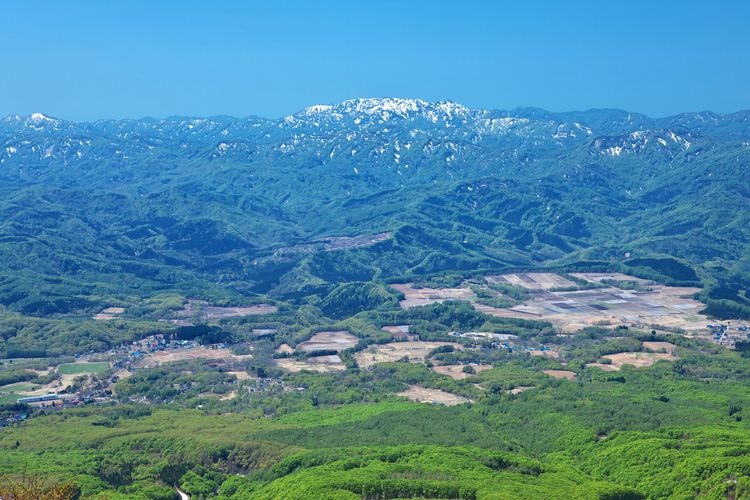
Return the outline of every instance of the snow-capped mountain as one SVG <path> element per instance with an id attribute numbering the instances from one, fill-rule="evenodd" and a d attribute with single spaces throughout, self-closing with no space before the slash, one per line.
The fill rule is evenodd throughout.
<path id="1" fill-rule="evenodd" d="M 530 266 L 572 259 L 607 260 L 629 252 L 677 255 L 698 262 L 740 257 L 750 241 L 746 212 L 735 208 L 747 204 L 750 169 L 750 113 L 694 113 L 659 119 L 619 110 L 554 113 L 530 107 L 507 111 L 473 109 L 450 101 L 386 98 L 352 100 L 311 106 L 284 118 L 178 117 L 76 123 L 38 113 L 0 118 L 0 261 L 5 267 L 40 276 L 45 286 L 20 295 L 0 286 L 0 303 L 31 313 L 75 310 L 81 304 L 55 295 L 75 276 L 82 296 L 97 290 L 102 281 L 85 278 L 111 272 L 112 282 L 154 283 L 169 288 L 178 280 L 212 280 L 245 289 L 283 293 L 308 284 L 453 270 Z M 386 240 L 343 256 L 318 247 L 327 237 L 389 234 Z"/>
<path id="2" fill-rule="evenodd" d="M 0 165 L 33 168 L 56 164 L 66 165 L 106 161 L 149 161 L 167 158 L 202 158 L 208 161 L 251 161 L 268 155 L 282 161 L 311 161 L 323 164 L 337 162 L 347 167 L 361 169 L 361 161 L 378 163 L 404 173 L 402 169 L 420 167 L 435 163 L 455 167 L 465 162 L 477 165 L 529 162 L 532 157 L 570 153 L 581 147 L 615 159 L 625 154 L 653 154 L 670 158 L 687 153 L 717 128 L 733 130 L 729 137 L 750 138 L 750 124 L 747 114 L 726 115 L 692 113 L 664 119 L 651 119 L 642 115 L 610 110 L 558 114 L 532 108 L 504 111 L 472 109 L 451 101 L 428 102 L 420 99 L 386 98 L 349 99 L 337 104 L 318 104 L 277 120 L 252 117 L 240 119 L 230 117 L 105 120 L 89 123 L 75 123 L 36 113 L 26 116 L 11 115 L 0 120 Z"/>

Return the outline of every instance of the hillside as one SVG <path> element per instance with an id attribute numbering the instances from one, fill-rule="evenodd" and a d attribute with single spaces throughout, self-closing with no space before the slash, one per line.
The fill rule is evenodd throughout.
<path id="1" fill-rule="evenodd" d="M 74 123 L 37 114 L 0 119 L 0 263 L 0 303 L 26 314 L 66 313 L 94 309 L 131 295 L 146 297 L 169 288 L 196 295 L 217 294 L 228 300 L 259 293 L 283 297 L 305 287 L 340 281 L 399 278 L 447 271 L 547 267 L 573 265 L 619 267 L 636 258 L 635 271 L 664 280 L 706 283 L 713 298 L 736 313 L 747 314 L 748 233 L 748 161 L 750 157 L 750 114 L 689 113 L 661 119 L 615 110 L 554 113 L 528 108 L 505 111 L 474 110 L 452 102 L 429 103 L 418 99 L 357 99 L 334 105 L 317 105 L 278 120 L 227 117 L 120 120 Z M 391 236 L 367 245 L 368 237 L 387 233 Z M 653 256 L 678 260 L 649 261 Z M 349 243 L 339 237 L 362 237 Z M 697 271 L 676 272 L 687 265 Z"/>

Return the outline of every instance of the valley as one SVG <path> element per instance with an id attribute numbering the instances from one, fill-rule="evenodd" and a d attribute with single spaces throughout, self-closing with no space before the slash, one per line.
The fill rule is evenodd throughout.
<path id="1" fill-rule="evenodd" d="M 656 119 L 615 109 L 561 114 L 526 108 L 503 111 L 472 109 L 456 103 L 384 98 L 310 107 L 280 119 L 216 117 L 70 122 L 38 114 L 0 119 L 0 394 L 0 473 L 9 478 L 45 477 L 84 498 L 174 499 L 178 490 L 193 498 L 659 498 L 740 498 L 748 492 L 750 321 L 747 213 L 736 209 L 746 203 L 748 114 L 688 114 Z"/>

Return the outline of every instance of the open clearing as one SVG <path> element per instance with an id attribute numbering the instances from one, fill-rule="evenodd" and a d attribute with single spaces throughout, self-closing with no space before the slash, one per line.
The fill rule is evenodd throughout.
<path id="1" fill-rule="evenodd" d="M 164 363 L 169 363 L 178 361 L 202 359 L 213 361 L 221 361 L 227 363 L 235 363 L 239 364 L 253 358 L 252 355 L 236 355 L 226 348 L 220 349 L 213 349 L 205 347 L 197 347 L 189 349 L 179 349 L 159 351 L 145 355 L 136 365 L 139 368 L 151 368 L 156 367 Z"/>
<path id="2" fill-rule="evenodd" d="M 572 333 L 589 326 L 604 326 L 613 327 L 621 325 L 646 328 L 670 327 L 693 331 L 706 329 L 707 317 L 698 313 L 705 305 L 689 297 L 700 289 L 694 288 L 651 285 L 649 291 L 623 290 L 613 287 L 606 287 L 588 290 L 566 291 L 553 292 L 548 289 L 537 291 L 531 299 L 519 305 L 504 309 L 492 309 L 484 312 L 496 316 L 549 321 L 566 333 Z M 528 273 L 524 275 L 538 280 L 548 285 L 553 283 L 547 273 Z M 620 280 L 638 280 L 625 275 L 617 275 Z M 536 278 L 537 274 L 543 274 L 545 282 L 540 278 Z"/>
<path id="3" fill-rule="evenodd" d="M 418 341 L 411 342 L 391 342 L 393 343 L 371 345 L 366 349 L 355 354 L 355 358 L 360 368 L 367 368 L 377 363 L 390 362 L 394 362 L 406 357 L 410 362 L 415 363 L 423 362 L 428 353 L 434 349 L 446 345 L 452 345 L 456 351 L 463 348 L 460 344 L 448 342 Z"/>
<path id="4" fill-rule="evenodd" d="M 76 362 L 74 363 L 66 363 L 58 366 L 58 372 L 62 375 L 97 374 L 104 372 L 110 368 L 110 362 Z"/>
<path id="5" fill-rule="evenodd" d="M 284 354 L 292 354 L 294 351 L 294 349 L 286 343 L 284 343 L 275 349 L 276 354 L 277 353 Z"/>
<path id="6" fill-rule="evenodd" d="M 650 367 L 658 361 L 663 360 L 673 361 L 679 359 L 679 358 L 669 353 L 645 352 L 625 352 L 621 353 L 603 356 L 604 359 L 609 359 L 616 370 L 620 370 L 625 365 L 631 365 L 635 367 Z"/>
<path id="7" fill-rule="evenodd" d="M 7 393 L 24 393 L 33 389 L 33 387 L 37 387 L 35 385 L 27 382 L 18 382 L 16 383 L 10 384 L 0 387 L 0 392 Z"/>
<path id="8" fill-rule="evenodd" d="M 211 305 L 205 301 L 195 300 L 189 300 L 182 310 L 176 312 L 176 317 L 183 320 L 187 318 L 199 317 L 206 321 L 216 321 L 226 318 L 241 317 L 254 315 L 271 314 L 277 312 L 277 307 L 269 304 L 261 304 L 243 307 L 221 307 Z"/>
<path id="9" fill-rule="evenodd" d="M 327 331 L 317 333 L 308 340 L 299 344 L 298 349 L 307 352 L 330 350 L 338 352 L 355 346 L 358 342 L 358 338 L 346 331 Z"/>
<path id="10" fill-rule="evenodd" d="M 655 352 L 665 352 L 674 355 L 676 350 L 677 346 L 671 343 L 667 342 L 647 341 L 642 342 L 642 347 L 648 351 Z"/>
<path id="11" fill-rule="evenodd" d="M 584 272 L 582 273 L 571 273 L 571 276 L 594 283 L 601 283 L 604 281 L 631 282 L 637 283 L 644 286 L 651 281 L 617 272 L 609 273 L 604 273 Z"/>
<path id="12" fill-rule="evenodd" d="M 504 283 L 522 287 L 531 290 L 549 290 L 554 288 L 575 287 L 575 283 L 555 273 L 517 273 L 513 274 L 509 274 L 493 276 L 488 276 L 484 279 L 491 283 Z"/>
<path id="13" fill-rule="evenodd" d="M 439 366 L 433 366 L 432 370 L 437 373 L 448 376 L 456 380 L 461 380 L 474 375 L 470 373 L 465 373 L 463 370 L 465 366 L 470 366 L 478 374 L 493 367 L 490 365 L 443 365 Z"/>
<path id="14" fill-rule="evenodd" d="M 440 390 L 426 388 L 416 385 L 411 385 L 408 389 L 395 395 L 404 397 L 417 402 L 436 404 L 440 404 L 448 406 L 452 406 L 472 402 L 470 399 Z"/>
<path id="15" fill-rule="evenodd" d="M 121 307 L 109 307 L 104 309 L 99 313 L 93 316 L 93 320 L 111 320 L 115 319 L 124 313 L 125 309 Z"/>
<path id="16" fill-rule="evenodd" d="M 430 288 L 417 288 L 412 284 L 408 283 L 406 284 L 399 284 L 389 285 L 393 288 L 404 294 L 405 299 L 400 302 L 400 306 L 405 309 L 453 300 L 458 300 L 471 301 L 476 300 L 476 296 L 473 291 L 467 288 L 444 288 L 440 289 Z"/>
<path id="17" fill-rule="evenodd" d="M 320 356 L 318 357 L 312 357 L 302 361 L 295 360 L 294 358 L 283 358 L 275 359 L 274 362 L 281 368 L 290 372 L 299 372 L 304 370 L 322 373 L 328 373 L 342 371 L 346 369 L 339 356 Z"/>
<path id="18" fill-rule="evenodd" d="M 236 377 L 238 381 L 241 381 L 253 379 L 257 378 L 250 375 L 250 374 L 245 371 L 229 371 L 225 372 L 229 375 L 232 375 Z"/>
<path id="19" fill-rule="evenodd" d="M 564 370 L 553 370 L 544 370 L 543 372 L 551 377 L 559 379 L 574 380 L 576 379 L 576 373 L 572 371 Z"/>
<path id="20" fill-rule="evenodd" d="M 617 371 L 619 371 L 619 368 L 615 366 L 610 364 L 598 363 L 587 363 L 585 366 L 588 368 L 598 368 L 606 372 Z"/>
<path id="21" fill-rule="evenodd" d="M 521 304 L 506 308 L 500 308 L 479 304 L 477 296 L 468 286 L 438 289 L 432 288 L 417 288 L 411 283 L 391 285 L 406 296 L 399 304 L 404 309 L 452 300 L 463 300 L 471 303 L 476 310 L 493 316 L 548 321 L 552 323 L 563 333 L 573 333 L 590 326 L 614 327 L 619 326 L 656 329 L 665 328 L 677 328 L 696 333 L 705 329 L 709 319 L 698 312 L 704 308 L 703 304 L 690 297 L 700 289 L 687 287 L 673 287 L 660 285 L 620 273 L 575 273 L 575 277 L 597 283 L 609 280 L 624 282 L 634 282 L 641 285 L 647 284 L 649 289 L 637 290 L 625 290 L 612 286 L 583 290 L 561 291 L 565 288 L 576 288 L 576 283 L 555 273 L 534 273 L 530 272 L 490 276 L 484 278 L 490 283 L 503 283 L 524 287 L 532 293 L 532 297 Z"/>

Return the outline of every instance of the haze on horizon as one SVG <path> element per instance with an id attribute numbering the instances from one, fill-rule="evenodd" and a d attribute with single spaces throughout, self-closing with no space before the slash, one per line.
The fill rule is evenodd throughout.
<path id="1" fill-rule="evenodd" d="M 271 6 L 258 3 L 228 2 L 221 8 L 197 3 L 136 1 L 125 4 L 93 4 L 79 0 L 63 3 L 10 1 L 4 5 L 4 16 L 0 23 L 0 49 L 5 73 L 0 80 L 0 116 L 38 112 L 73 121 L 179 115 L 257 115 L 275 119 L 318 103 L 334 103 L 357 97 L 414 97 L 431 101 L 452 100 L 474 108 L 505 109 L 527 106 L 563 111 L 593 108 L 620 108 L 657 117 L 692 111 L 732 112 L 750 108 L 750 34 L 744 25 L 750 16 L 750 4 L 733 0 L 717 5 L 701 2 L 577 2 L 575 6 L 545 0 L 522 5 L 483 1 L 461 3 L 387 0 L 372 6 L 334 0 L 321 6 L 295 0 Z"/>

